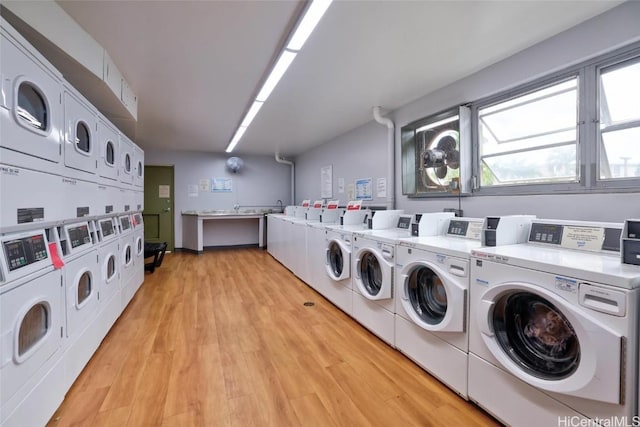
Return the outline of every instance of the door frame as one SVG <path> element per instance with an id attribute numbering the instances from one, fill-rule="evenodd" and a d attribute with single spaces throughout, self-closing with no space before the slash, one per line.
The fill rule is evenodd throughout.
<path id="1" fill-rule="evenodd" d="M 170 169 L 172 178 L 170 191 L 172 220 L 171 221 L 171 242 L 167 246 L 167 251 L 170 252 L 175 251 L 175 223 L 176 219 L 175 214 L 175 165 L 152 165 L 144 164 L 145 176 L 149 170 L 158 169 Z M 143 212 L 143 220 L 144 218 L 144 210 Z M 147 182 L 145 179 L 145 183 Z"/>

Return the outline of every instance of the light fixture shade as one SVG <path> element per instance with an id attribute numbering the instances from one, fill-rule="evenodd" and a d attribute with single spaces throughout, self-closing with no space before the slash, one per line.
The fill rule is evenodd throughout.
<path id="1" fill-rule="evenodd" d="M 235 147 L 242 137 L 245 132 L 247 128 L 248 127 L 244 127 L 240 126 L 235 133 L 231 141 L 227 147 L 225 151 L 228 153 L 232 152 Z"/>
<path id="2" fill-rule="evenodd" d="M 299 24 L 289 42 L 286 48 L 296 51 L 300 50 L 321 19 L 332 2 L 332 0 L 313 0 L 313 1 L 307 10 L 302 20 Z"/>

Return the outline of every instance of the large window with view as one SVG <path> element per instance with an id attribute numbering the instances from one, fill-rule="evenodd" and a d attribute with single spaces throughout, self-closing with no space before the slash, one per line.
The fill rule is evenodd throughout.
<path id="1" fill-rule="evenodd" d="M 578 76 L 566 80 L 484 106 L 478 109 L 478 134 L 480 165 L 480 183 L 482 187 L 579 181 L 579 171 L 577 143 L 578 85 Z"/>
<path id="2" fill-rule="evenodd" d="M 598 136 L 599 180 L 603 182 L 627 180 L 640 177 L 640 59 L 636 58 L 632 60 L 599 69 L 599 117 Z"/>

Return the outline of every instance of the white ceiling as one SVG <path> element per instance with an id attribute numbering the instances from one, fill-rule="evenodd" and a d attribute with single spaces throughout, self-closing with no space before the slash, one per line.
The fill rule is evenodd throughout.
<path id="1" fill-rule="evenodd" d="M 426 1 L 338 1 L 334 2 L 240 142 L 233 154 L 280 154 L 294 156 L 372 120 L 371 108 L 377 105 L 393 110 L 618 5 L 619 1 Z M 145 149 L 150 148 L 223 152 L 256 93 L 260 84 L 304 6 L 302 1 L 57 1 L 60 5 L 107 50 L 132 87 L 139 100 L 136 142 Z"/>

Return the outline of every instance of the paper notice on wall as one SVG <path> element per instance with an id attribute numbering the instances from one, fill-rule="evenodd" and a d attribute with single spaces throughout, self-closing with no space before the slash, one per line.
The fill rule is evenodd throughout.
<path id="1" fill-rule="evenodd" d="M 199 191 L 202 192 L 210 192 L 211 190 L 211 185 L 210 187 L 211 182 L 208 178 L 204 178 L 199 180 Z"/>
<path id="2" fill-rule="evenodd" d="M 199 186 L 194 184 L 195 185 L 188 185 L 187 187 L 188 193 L 188 197 L 198 197 L 198 194 Z"/>
<path id="3" fill-rule="evenodd" d="M 158 197 L 161 198 L 170 198 L 170 185 L 159 185 L 158 188 Z"/>
<path id="4" fill-rule="evenodd" d="M 215 177 L 211 179 L 211 192 L 232 192 L 232 178 L 215 178 Z"/>
<path id="5" fill-rule="evenodd" d="M 341 194 L 345 192 L 345 179 L 343 178 L 338 178 L 337 183 L 337 192 Z"/>
<path id="6" fill-rule="evenodd" d="M 332 165 L 321 167 L 321 196 L 319 197 L 326 198 L 330 198 L 333 196 L 332 191 Z"/>
<path id="7" fill-rule="evenodd" d="M 372 178 L 364 178 L 362 179 L 357 179 L 355 183 L 355 200 L 373 200 L 373 191 Z"/>
<path id="8" fill-rule="evenodd" d="M 355 199 L 355 185 L 352 183 L 347 185 L 347 198 L 351 200 Z"/>
<path id="9" fill-rule="evenodd" d="M 387 187 L 386 178 L 377 178 L 376 193 L 376 197 L 382 198 L 386 197 L 387 190 L 386 187 Z"/>

